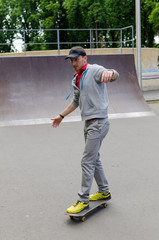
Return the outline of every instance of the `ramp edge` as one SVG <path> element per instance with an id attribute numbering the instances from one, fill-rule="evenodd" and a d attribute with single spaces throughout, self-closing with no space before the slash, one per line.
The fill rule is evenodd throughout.
<path id="1" fill-rule="evenodd" d="M 52 122 L 50 118 L 40 118 L 38 119 L 32 119 L 18 120 L 4 121 L 0 121 L 0 127 L 15 126 L 21 126 L 34 125 L 47 124 L 51 124 Z M 109 119 L 116 119 L 129 118 L 146 117 L 150 116 L 154 116 L 157 115 L 153 112 L 149 111 L 145 112 L 139 112 L 121 113 L 117 113 L 109 114 Z M 81 117 L 79 116 L 69 116 L 71 117 L 67 117 L 62 121 L 65 122 L 74 122 L 81 121 Z"/>

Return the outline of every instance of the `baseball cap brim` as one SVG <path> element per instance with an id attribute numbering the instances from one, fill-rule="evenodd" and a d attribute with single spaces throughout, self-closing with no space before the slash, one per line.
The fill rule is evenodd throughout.
<path id="1" fill-rule="evenodd" d="M 86 52 L 81 50 L 70 50 L 69 55 L 65 57 L 65 59 L 72 58 L 77 58 L 81 55 L 82 56 L 86 56 Z"/>

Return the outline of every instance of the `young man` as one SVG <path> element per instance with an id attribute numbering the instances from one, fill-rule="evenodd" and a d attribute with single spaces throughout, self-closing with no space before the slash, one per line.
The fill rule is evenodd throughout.
<path id="1" fill-rule="evenodd" d="M 99 152 L 102 142 L 104 138 L 107 134 L 109 129 L 108 108 L 108 100 L 106 84 L 107 83 L 116 79 L 119 75 L 117 71 L 113 69 L 106 69 L 103 67 L 96 64 L 91 65 L 87 63 L 87 58 L 85 50 L 82 47 L 78 46 L 71 48 L 68 56 L 65 58 L 68 59 L 69 58 L 75 73 L 72 83 L 74 91 L 73 99 L 71 103 L 59 115 L 52 119 L 53 121 L 52 126 L 55 127 L 59 126 L 64 117 L 71 113 L 73 111 L 79 106 L 80 107 L 82 120 L 85 121 L 84 132 L 85 142 L 85 146 L 81 163 L 82 171 L 82 176 L 81 189 L 78 194 L 79 195 L 78 199 L 71 207 L 67 209 L 67 212 L 72 213 L 76 213 L 81 211 L 89 205 L 89 201 L 93 201 L 101 199 L 111 200 L 111 195 L 106 177 L 100 160 L 100 156 Z M 93 178 L 95 178 L 98 188 L 98 192 L 94 194 L 89 196 Z"/>

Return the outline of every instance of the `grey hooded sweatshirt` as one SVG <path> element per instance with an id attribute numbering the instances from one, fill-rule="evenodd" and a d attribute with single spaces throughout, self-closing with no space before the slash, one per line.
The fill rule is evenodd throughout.
<path id="1" fill-rule="evenodd" d="M 88 64 L 86 69 L 83 73 L 80 80 L 80 90 L 76 85 L 76 77 L 72 80 L 73 90 L 74 88 L 73 100 L 72 102 L 74 106 L 78 107 L 79 105 L 81 112 L 81 116 L 82 120 L 88 120 L 94 118 L 107 118 L 108 116 L 108 106 L 109 102 L 108 97 L 106 84 L 105 83 L 101 83 L 101 77 L 103 72 L 106 71 L 110 70 L 96 64 L 90 65 L 92 64 Z"/>

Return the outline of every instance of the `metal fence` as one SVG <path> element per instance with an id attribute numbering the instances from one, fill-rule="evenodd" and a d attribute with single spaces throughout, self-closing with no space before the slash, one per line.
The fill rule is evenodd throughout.
<path id="1" fill-rule="evenodd" d="M 19 30 L 15 29 L 0 29 L 0 33 L 2 37 L 4 32 L 5 35 L 7 39 L 7 33 L 12 32 L 14 36 L 14 42 L 0 42 L 0 46 L 10 45 L 15 47 L 20 44 L 23 46 L 22 51 L 26 54 L 27 46 L 42 45 L 54 45 L 53 49 L 57 49 L 58 51 L 58 55 L 60 55 L 60 52 L 64 45 L 66 48 L 66 44 L 70 49 L 70 46 L 77 45 L 82 45 L 90 49 L 91 54 L 92 53 L 92 49 L 97 48 L 110 48 L 111 45 L 116 45 L 117 48 L 119 48 L 119 53 L 122 53 L 122 49 L 125 47 L 129 47 L 132 48 L 132 52 L 134 52 L 134 27 L 132 26 L 126 26 L 128 27 L 118 28 L 112 28 L 90 29 L 23 29 Z M 41 42 L 37 42 L 31 41 L 27 42 L 26 37 L 28 33 L 34 33 L 34 35 L 43 36 L 45 32 L 51 32 L 55 34 L 54 37 L 54 41 L 48 42 L 43 41 Z M 62 36 L 62 32 L 64 32 L 71 36 L 72 32 L 76 37 L 77 35 L 77 39 L 75 36 L 75 41 L 68 41 L 67 37 L 66 36 L 66 41 L 61 41 L 60 38 L 61 34 Z M 110 31 L 112 31 L 118 35 L 118 39 L 116 40 L 111 40 L 109 39 L 110 35 Z M 78 40 L 78 36 L 80 36 L 80 32 L 84 32 L 86 33 L 86 37 L 85 41 Z M 18 43 L 15 41 L 19 39 L 21 39 L 21 43 Z"/>

